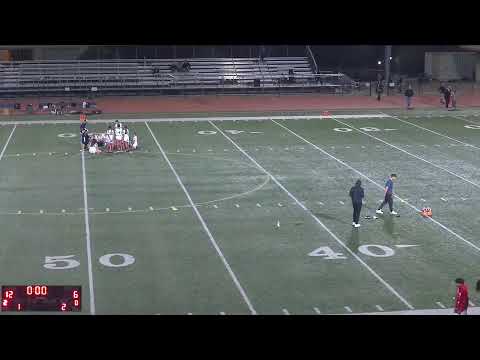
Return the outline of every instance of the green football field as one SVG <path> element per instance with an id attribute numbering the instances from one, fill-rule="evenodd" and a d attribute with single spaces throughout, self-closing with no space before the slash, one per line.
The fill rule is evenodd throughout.
<path id="1" fill-rule="evenodd" d="M 462 111 L 398 111 L 387 114 L 377 111 L 337 111 L 330 118 L 317 115 L 277 116 L 173 119 L 133 116 L 125 121 L 138 136 L 140 147 L 136 152 L 92 155 L 80 152 L 79 124 L 77 120 L 50 122 L 30 117 L 31 122 L 4 122 L 0 128 L 0 222 L 1 226 L 0 257 L 1 285 L 37 284 L 82 286 L 82 314 L 262 314 L 299 315 L 369 313 L 452 313 L 455 277 L 464 277 L 470 288 L 471 311 L 476 312 L 475 282 L 480 278 L 480 192 L 480 113 L 473 109 Z M 383 196 L 384 183 L 391 172 L 397 173 L 394 206 L 400 217 L 391 216 L 386 206 L 377 219 L 370 219 Z M 352 207 L 347 193 L 356 180 L 361 178 L 366 195 L 359 228 L 352 228 Z M 107 118 L 90 122 L 89 131 L 105 131 Z M 432 207 L 432 219 L 419 216 L 421 207 Z"/>

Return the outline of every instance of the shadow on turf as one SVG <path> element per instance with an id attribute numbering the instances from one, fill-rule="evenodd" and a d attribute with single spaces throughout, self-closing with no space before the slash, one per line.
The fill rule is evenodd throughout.
<path id="1" fill-rule="evenodd" d="M 358 253 L 358 249 L 360 245 L 360 233 L 357 228 L 352 228 L 351 234 L 349 239 L 346 245 L 347 245 L 348 248 L 355 253 Z"/>
<path id="2" fill-rule="evenodd" d="M 320 218 L 329 220 L 333 220 L 340 221 L 337 218 L 337 217 L 322 213 L 314 213 L 314 215 Z"/>

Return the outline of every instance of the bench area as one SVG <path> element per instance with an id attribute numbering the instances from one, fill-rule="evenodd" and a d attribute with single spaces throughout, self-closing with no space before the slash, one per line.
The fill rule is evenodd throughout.
<path id="1" fill-rule="evenodd" d="M 138 92 L 179 93 L 230 92 L 234 93 L 251 92 L 294 91 L 313 91 L 348 92 L 353 82 L 343 74 L 331 72 L 314 72 L 307 57 L 268 57 L 263 59 L 253 58 L 202 58 L 180 59 L 148 59 L 126 60 L 38 61 L 0 62 L 0 94 L 22 94 L 45 93 L 66 94 L 74 92 L 89 92 L 118 93 L 132 91 Z M 186 62 L 190 65 L 187 70 L 182 69 L 182 62 Z M 176 65 L 178 69 L 172 69 L 172 65 Z"/>

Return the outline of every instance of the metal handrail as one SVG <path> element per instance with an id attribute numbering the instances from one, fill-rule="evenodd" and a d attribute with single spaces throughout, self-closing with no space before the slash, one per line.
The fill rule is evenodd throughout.
<path id="1" fill-rule="evenodd" d="M 306 48 L 307 48 L 307 52 L 309 55 L 314 65 L 315 71 L 316 74 L 318 71 L 318 67 L 313 53 L 309 45 L 307 45 Z"/>

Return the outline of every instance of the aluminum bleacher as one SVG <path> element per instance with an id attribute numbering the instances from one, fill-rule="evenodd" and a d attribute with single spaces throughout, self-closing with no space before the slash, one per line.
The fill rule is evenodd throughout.
<path id="1" fill-rule="evenodd" d="M 303 90 L 314 91 L 338 89 L 347 90 L 351 82 L 345 75 L 331 72 L 315 73 L 306 57 L 268 57 L 261 60 L 257 58 L 202 58 L 180 59 L 148 59 L 126 60 L 39 61 L 0 62 L 0 93 L 5 94 L 40 93 L 63 93 L 96 91 L 106 93 L 119 93 L 127 91 L 155 91 L 167 93 L 181 93 L 187 90 L 193 93 L 214 92 L 260 92 L 286 90 Z M 181 64 L 185 61 L 191 65 L 188 71 L 181 71 Z M 178 66 L 179 70 L 172 70 L 173 63 Z"/>

